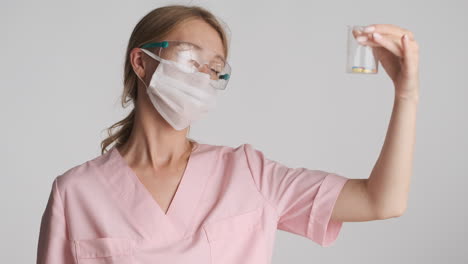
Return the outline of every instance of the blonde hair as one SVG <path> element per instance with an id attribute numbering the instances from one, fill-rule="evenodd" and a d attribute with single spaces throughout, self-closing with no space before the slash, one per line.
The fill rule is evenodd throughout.
<path id="1" fill-rule="evenodd" d="M 210 11 L 202 7 L 196 6 L 174 5 L 165 6 L 157 8 L 151 11 L 140 20 L 135 27 L 131 35 L 127 46 L 124 69 L 124 87 L 121 100 L 122 107 L 126 108 L 130 102 L 134 105 L 131 111 L 124 119 L 117 122 L 107 129 L 108 137 L 101 142 L 101 155 L 106 152 L 108 146 L 115 142 L 115 146 L 119 147 L 127 142 L 132 131 L 135 118 L 135 105 L 137 96 L 138 78 L 134 71 L 130 61 L 130 52 L 135 48 L 147 43 L 161 40 L 179 25 L 187 20 L 195 18 L 202 19 L 214 28 L 218 32 L 223 44 L 225 59 L 228 55 L 229 36 L 224 23 L 213 15 Z M 189 138 L 192 144 L 197 142 Z"/>

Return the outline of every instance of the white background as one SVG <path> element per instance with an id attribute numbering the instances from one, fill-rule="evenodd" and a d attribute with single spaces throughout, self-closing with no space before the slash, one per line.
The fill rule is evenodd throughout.
<path id="1" fill-rule="evenodd" d="M 272 263 L 468 263 L 466 248 L 468 243 L 466 197 L 468 162 L 467 88 L 466 81 L 468 6 L 467 1 L 260 1 L 1 1 L 0 16 L 0 32 L 1 142 L 0 153 L 2 173 L 1 178 L 0 258 L 2 263 L 34 263 L 41 215 L 45 207 L 53 178 L 74 166 L 100 155 L 100 143 L 108 126 L 123 118 L 128 110 L 120 107 L 125 49 L 133 27 L 150 10 L 169 3 L 196 4 L 207 8 L 228 23 L 232 33 L 230 61 L 233 68 L 232 77 L 215 110 L 203 120 L 193 124 L 189 136 L 203 143 L 237 146 L 246 142 L 261 150 L 269 157 L 290 166 L 326 170 L 352 178 L 367 178 L 380 152 L 393 106 L 394 87 L 380 64 L 378 75 L 356 75 L 345 73 L 346 45 L 346 25 L 379 23 L 394 24 L 413 31 L 420 46 L 420 102 L 418 108 L 416 149 L 408 208 L 403 217 L 380 221 L 345 223 L 334 246 L 325 249 L 305 238 L 279 230 Z"/>

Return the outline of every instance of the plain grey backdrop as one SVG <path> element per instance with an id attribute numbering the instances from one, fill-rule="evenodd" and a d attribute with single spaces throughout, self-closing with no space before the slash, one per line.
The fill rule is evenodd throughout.
<path id="1" fill-rule="evenodd" d="M 272 263 L 468 263 L 467 212 L 468 131 L 467 52 L 468 34 L 467 1 L 263 1 L 2 1 L 0 10 L 1 48 L 0 79 L 2 98 L 0 116 L 2 125 L 0 154 L 2 173 L 1 196 L 0 257 L 2 263 L 34 263 L 41 216 L 45 207 L 53 179 L 68 169 L 100 155 L 100 142 L 106 135 L 104 129 L 124 117 L 128 110 L 120 108 L 124 56 L 127 42 L 136 23 L 150 10 L 169 3 L 200 5 L 209 9 L 227 23 L 231 31 L 231 53 L 232 77 L 226 91 L 222 93 L 216 110 L 192 125 L 189 136 L 203 143 L 237 146 L 246 142 L 261 150 L 269 157 L 289 166 L 328 170 L 351 178 L 368 178 L 380 152 L 392 110 L 394 87 L 381 66 L 377 75 L 354 75 L 345 73 L 346 45 L 346 24 L 391 23 L 413 31 L 420 46 L 420 100 L 417 119 L 417 134 L 413 173 L 407 211 L 402 217 L 378 221 L 344 223 L 338 238 L 333 246 L 325 248 L 304 237 L 278 230 Z"/>

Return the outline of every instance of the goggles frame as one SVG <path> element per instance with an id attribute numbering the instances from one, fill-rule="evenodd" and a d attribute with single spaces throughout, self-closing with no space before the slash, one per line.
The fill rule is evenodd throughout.
<path id="1" fill-rule="evenodd" d="M 194 44 L 189 42 L 179 41 L 162 41 L 160 42 L 152 42 L 141 45 L 139 48 L 145 49 L 150 48 L 165 48 L 169 47 L 170 43 L 171 42 L 178 42 L 187 43 L 189 44 L 197 47 L 198 46 Z M 224 73 L 226 74 L 218 75 L 218 78 L 227 81 L 230 79 L 231 74 L 229 73 Z M 229 64 L 225 61 L 223 61 L 225 65 L 225 67 L 228 67 L 230 71 L 231 68 Z"/>

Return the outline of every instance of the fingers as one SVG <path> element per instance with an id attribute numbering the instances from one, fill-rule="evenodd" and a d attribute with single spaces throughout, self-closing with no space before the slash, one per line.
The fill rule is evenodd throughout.
<path id="1" fill-rule="evenodd" d="M 374 47 L 383 47 L 388 50 L 393 54 L 401 59 L 409 57 L 405 62 L 417 59 L 413 56 L 417 57 L 418 51 L 418 47 L 416 42 L 414 39 L 414 34 L 409 30 L 390 24 L 370 24 L 361 31 L 357 30 L 353 30 L 353 34 L 358 42 L 363 45 Z M 408 36 L 408 39 L 403 39 L 404 34 Z M 412 71 L 414 71 L 414 69 L 407 68 Z"/>
<path id="2" fill-rule="evenodd" d="M 356 40 L 362 45 L 373 47 L 381 47 L 381 45 L 373 41 L 366 36 L 359 36 Z"/>
<path id="3" fill-rule="evenodd" d="M 374 32 L 372 35 L 373 36 L 373 40 L 378 44 L 379 44 L 391 52 L 396 56 L 398 57 L 402 57 L 403 55 L 402 51 L 399 45 L 396 43 L 390 38 Z"/>
<path id="4" fill-rule="evenodd" d="M 398 57 L 402 57 L 403 55 L 402 51 L 399 44 L 398 44 L 392 39 L 388 36 L 384 36 L 377 33 L 374 33 L 370 35 L 373 35 L 372 39 L 365 39 L 368 37 L 362 36 L 358 37 L 357 40 L 360 44 L 372 47 L 383 47 L 388 50 L 393 54 Z"/>
<path id="5" fill-rule="evenodd" d="M 396 37 L 399 39 L 405 34 L 409 35 L 410 40 L 414 40 L 414 33 L 406 29 L 390 24 L 370 24 L 364 29 L 364 33 L 371 33 L 375 32 L 379 33 L 383 35 L 392 35 Z"/>
<path id="6" fill-rule="evenodd" d="M 362 34 L 362 32 L 354 29 L 352 31 L 353 36 L 356 38 L 360 35 Z"/>

